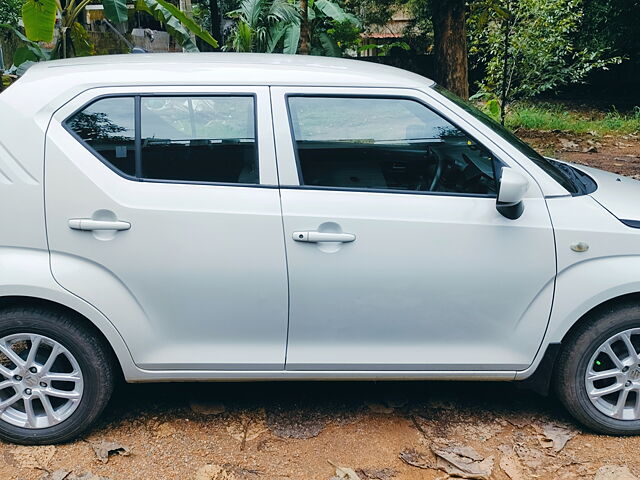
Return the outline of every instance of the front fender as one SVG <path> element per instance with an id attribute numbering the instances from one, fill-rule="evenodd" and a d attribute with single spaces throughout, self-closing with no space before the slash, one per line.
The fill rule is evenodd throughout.
<path id="1" fill-rule="evenodd" d="M 516 375 L 516 379 L 525 379 L 535 372 L 543 356 L 548 345 L 561 342 L 573 325 L 592 309 L 608 301 L 624 295 L 640 292 L 640 255 L 620 255 L 622 256 L 604 257 L 590 259 L 571 265 L 557 274 L 554 302 L 548 327 L 542 345 L 530 367 Z"/>

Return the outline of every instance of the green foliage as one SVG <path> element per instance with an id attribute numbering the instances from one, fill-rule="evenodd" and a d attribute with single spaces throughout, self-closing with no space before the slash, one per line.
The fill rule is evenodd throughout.
<path id="1" fill-rule="evenodd" d="M 74 52 L 76 56 L 87 56 L 95 54 L 95 47 L 91 41 L 85 28 L 79 22 L 74 22 L 74 23 L 69 30 L 69 34 L 73 44 Z"/>
<path id="2" fill-rule="evenodd" d="M 19 0 L 25 2 L 21 10 L 27 38 L 32 42 L 52 42 L 54 33 L 58 29 L 58 40 L 51 56 L 58 57 L 95 55 L 96 51 L 85 28 L 77 20 L 84 8 L 94 0 L 67 0 L 63 2 L 56 0 Z M 192 37 L 196 36 L 215 48 L 219 45 L 208 31 L 204 30 L 193 20 L 167 0 L 137 0 L 137 8 L 150 14 L 157 20 L 165 24 L 167 30 L 187 51 L 199 51 Z M 103 5 L 106 18 L 115 23 L 127 22 L 129 15 L 126 0 L 98 0 Z M 41 60 L 33 50 L 33 45 L 19 51 L 17 57 L 21 63 Z M 59 16 L 59 23 L 55 23 Z"/>
<path id="3" fill-rule="evenodd" d="M 337 3 L 327 0 L 316 0 L 309 5 L 317 12 L 316 17 L 317 18 L 319 14 L 336 22 L 349 22 L 357 27 L 361 26 L 361 22 L 355 15 L 348 13 Z"/>
<path id="4" fill-rule="evenodd" d="M 352 12 L 356 12 L 361 24 L 363 27 L 384 25 L 389 22 L 394 11 L 398 6 L 406 4 L 408 0 L 349 0 L 345 6 Z M 427 0 L 415 0 L 423 3 Z"/>
<path id="5" fill-rule="evenodd" d="M 581 27 L 576 36 L 576 44 L 578 49 L 587 48 L 596 50 L 601 49 L 610 50 L 616 55 L 639 59 L 640 55 L 640 0 L 583 0 L 583 7 L 584 17 Z"/>
<path id="6" fill-rule="evenodd" d="M 586 111 L 577 111 L 568 109 L 565 105 L 549 104 L 541 104 L 533 105 L 525 102 L 513 104 L 506 116 L 506 125 L 512 129 L 522 128 L 526 129 L 546 131 L 556 130 L 574 133 L 594 133 L 600 135 L 613 133 L 620 134 L 631 134 L 640 132 L 640 107 L 636 107 L 633 111 L 627 114 L 622 114 L 614 109 L 606 113 Z"/>
<path id="7" fill-rule="evenodd" d="M 0 24 L 7 24 L 16 27 L 18 24 L 21 14 L 21 10 L 24 0 L 0 0 Z"/>
<path id="8" fill-rule="evenodd" d="M 18 47 L 14 53 L 13 62 L 14 67 L 18 67 L 26 63 L 43 61 L 50 59 L 51 53 L 43 48 L 36 42 L 31 41 L 14 26 L 7 24 L 0 24 L 0 30 L 2 30 L 17 37 L 23 45 Z"/>
<path id="9" fill-rule="evenodd" d="M 620 57 L 611 57 L 605 49 L 576 48 L 574 37 L 581 27 L 583 15 L 582 0 L 492 0 L 482 8 L 475 8 L 469 22 L 471 42 L 469 51 L 472 59 L 485 65 L 487 74 L 480 84 L 481 92 L 492 94 L 499 99 L 503 110 L 508 103 L 515 99 L 529 98 L 546 91 L 552 90 L 567 84 L 581 82 L 591 70 L 607 68 L 609 64 L 621 62 Z"/>
<path id="10" fill-rule="evenodd" d="M 405 42 L 392 42 L 392 43 L 380 45 L 374 44 L 370 44 L 362 45 L 357 49 L 360 51 L 375 50 L 379 56 L 384 56 L 389 55 L 389 52 L 394 48 L 398 48 L 407 51 L 412 48 Z"/>
<path id="11" fill-rule="evenodd" d="M 362 22 L 358 17 L 346 11 L 337 1 L 324 0 L 309 1 L 308 17 L 310 23 L 309 27 L 311 34 L 311 54 L 318 55 L 334 56 L 338 57 L 343 56 L 345 51 L 350 48 L 355 48 L 360 42 L 360 35 L 362 31 Z"/>
<path id="12" fill-rule="evenodd" d="M 137 0 L 136 8 L 146 12 L 153 16 L 157 20 L 163 22 L 169 34 L 173 36 L 184 49 L 188 51 L 199 51 L 191 35 L 197 36 L 215 48 L 219 47 L 217 41 L 212 37 L 210 33 L 203 29 L 194 21 L 172 4 L 165 0 Z"/>
<path id="13" fill-rule="evenodd" d="M 120 23 L 128 21 L 128 13 L 127 4 L 126 0 L 102 0 L 105 16 L 116 23 Z"/>
<path id="14" fill-rule="evenodd" d="M 361 36 L 362 32 L 362 28 L 347 20 L 342 22 L 335 21 L 331 22 L 331 26 L 325 30 L 327 34 L 343 52 L 350 50 L 357 50 L 360 46 L 362 42 Z"/>
<path id="15" fill-rule="evenodd" d="M 278 52 L 293 54 L 297 52 L 301 33 L 301 17 L 296 4 L 291 0 L 243 0 L 237 10 L 231 12 L 227 15 L 236 20 L 236 25 L 225 50 L 263 52 Z M 327 0 L 309 0 L 307 13 L 311 35 L 311 53 L 319 55 L 342 56 L 345 49 L 357 41 L 361 32 L 359 18 L 344 10 L 338 3 Z"/>
<path id="16" fill-rule="evenodd" d="M 286 0 L 243 0 L 238 9 L 231 12 L 227 16 L 236 20 L 236 24 L 225 49 L 240 52 L 262 52 L 271 53 L 277 49 L 281 39 L 287 36 L 289 44 L 294 36 L 291 32 L 287 32 L 288 29 L 299 27 L 300 17 L 297 7 Z"/>
<path id="17" fill-rule="evenodd" d="M 58 5 L 56 0 L 26 0 L 22 8 L 22 16 L 27 37 L 33 41 L 51 42 L 53 39 L 56 16 L 58 9 Z"/>

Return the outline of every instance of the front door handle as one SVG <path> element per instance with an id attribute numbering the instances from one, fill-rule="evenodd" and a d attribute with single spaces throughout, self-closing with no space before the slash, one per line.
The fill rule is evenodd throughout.
<path id="1" fill-rule="evenodd" d="M 113 230 L 120 231 L 129 230 L 131 226 L 130 222 L 120 221 L 96 220 L 89 218 L 75 218 L 69 220 L 68 224 L 71 229 L 84 231 L 107 230 Z"/>
<path id="2" fill-rule="evenodd" d="M 356 235 L 348 233 L 336 233 L 312 231 L 299 231 L 293 232 L 292 236 L 295 241 L 312 243 L 327 242 L 335 242 L 346 243 L 356 241 Z"/>

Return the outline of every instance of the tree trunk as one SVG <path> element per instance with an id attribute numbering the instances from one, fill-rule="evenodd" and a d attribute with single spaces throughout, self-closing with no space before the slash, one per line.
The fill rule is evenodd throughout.
<path id="1" fill-rule="evenodd" d="M 223 41 L 221 27 L 221 17 L 218 2 L 218 0 L 209 0 L 209 4 L 211 27 L 211 34 L 216 41 L 218 41 L 219 45 L 222 45 Z"/>
<path id="2" fill-rule="evenodd" d="M 310 33 L 308 17 L 308 0 L 300 0 L 299 4 L 301 17 L 300 22 L 300 38 L 299 45 L 297 53 L 304 55 L 309 55 L 310 51 Z"/>
<path id="3" fill-rule="evenodd" d="M 434 33 L 435 80 L 446 88 L 465 99 L 469 97 L 468 66 L 465 0 L 435 0 L 431 1 Z"/>
<path id="4" fill-rule="evenodd" d="M 179 0 L 179 8 L 188 18 L 193 19 L 192 2 L 191 0 Z M 190 34 L 191 39 L 194 43 L 196 42 L 196 38 L 195 34 L 191 33 Z M 186 51 L 183 47 L 183 52 Z"/>

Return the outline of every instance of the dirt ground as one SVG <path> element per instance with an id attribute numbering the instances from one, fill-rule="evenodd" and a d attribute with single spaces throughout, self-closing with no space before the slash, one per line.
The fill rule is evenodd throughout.
<path id="1" fill-rule="evenodd" d="M 631 134 L 618 136 L 610 135 L 601 136 L 592 134 L 573 135 L 561 132 L 518 131 L 518 135 L 537 149 L 542 154 L 552 157 L 614 172 L 620 174 L 640 178 L 640 134 Z"/>
<path id="2" fill-rule="evenodd" d="M 599 436 L 583 430 L 572 421 L 554 398 L 545 398 L 507 383 L 419 382 L 318 382 L 122 385 L 98 424 L 84 439 L 62 446 L 18 447 L 0 442 L 0 480 L 286 480 L 328 480 L 333 478 L 390 480 L 445 479 L 449 474 L 498 480 L 565 479 L 628 480 L 640 477 L 640 437 L 622 438 Z M 640 136 L 609 137 L 571 136 L 558 132 L 518 132 L 544 154 L 640 178 Z"/>

